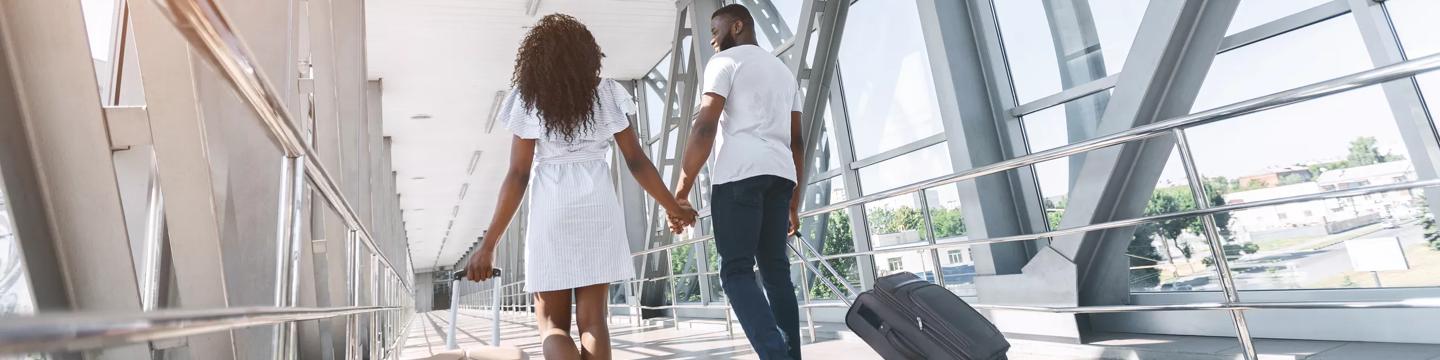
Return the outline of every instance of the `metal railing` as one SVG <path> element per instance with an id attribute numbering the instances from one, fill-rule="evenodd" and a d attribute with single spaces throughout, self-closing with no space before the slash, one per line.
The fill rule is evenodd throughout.
<path id="1" fill-rule="evenodd" d="M 213 332 L 239 329 L 248 327 L 270 325 L 396 310 L 401 308 L 377 306 L 360 306 L 356 307 L 310 308 L 238 308 L 203 310 L 164 310 L 132 315 L 91 315 L 81 314 L 7 318 L 0 326 L 0 355 L 63 351 L 79 351 L 135 343 L 179 338 Z"/>
<path id="2" fill-rule="evenodd" d="M 809 217 L 1016 169 L 1099 149 L 1167 135 L 1177 136 L 1177 146 L 1188 147 L 1183 129 L 1301 102 L 1440 69 L 1440 55 L 1432 55 L 1391 65 L 1364 71 L 1122 131 L 1004 161 L 834 203 L 802 212 L 800 217 Z M 1217 214 L 1262 207 L 1440 186 L 1440 178 L 1370 186 L 1219 206 L 1198 206 L 1193 210 L 1105 222 L 1035 233 L 890 248 L 825 256 L 806 243 L 807 250 L 791 246 L 797 254 L 808 272 L 818 277 L 826 276 L 810 261 L 819 261 L 828 268 L 830 259 L 877 254 L 883 252 L 938 249 L 958 246 L 1025 241 L 1128 227 L 1178 218 L 1207 217 Z M 1235 314 L 1237 335 L 1250 359 L 1256 356 L 1248 328 L 1239 312 L 1246 310 L 1293 309 L 1300 310 L 1349 309 L 1401 309 L 1440 308 L 1440 297 L 1389 301 L 1244 302 L 1239 300 L 1225 258 L 1213 231 L 1215 224 L 1207 221 L 1208 240 L 1212 245 L 1227 301 L 1223 302 L 1159 305 L 1080 306 L 1074 307 L 975 304 L 980 309 L 1064 313 L 1102 313 L 1168 311 L 1230 311 Z M 671 274 L 660 278 L 636 279 L 623 282 L 630 304 L 610 304 L 611 308 L 630 308 L 636 323 L 640 322 L 640 310 L 671 310 L 671 317 L 679 324 L 676 308 L 725 309 L 729 326 L 729 307 L 677 303 L 671 290 L 671 305 L 643 306 L 638 303 L 639 294 L 633 293 L 637 283 L 687 276 L 705 276 L 705 274 Z M 705 235 L 631 253 L 634 258 L 713 240 L 713 235 Z M 849 299 L 832 284 L 827 284 L 844 302 L 816 302 L 806 296 L 802 309 L 848 307 Z M 1193 195 L 1204 195 L 1194 164 L 1187 164 L 1187 175 L 1191 182 Z M 829 268 L 832 273 L 854 294 L 844 276 Z M 1188 148 L 1182 150 L 1185 162 L 1191 162 Z M 815 328 L 812 313 L 809 328 L 813 338 Z M 804 250 L 814 251 L 815 257 L 807 257 Z"/>
<path id="3" fill-rule="evenodd" d="M 165 310 L 133 314 L 42 314 L 37 316 L 7 318 L 0 325 L 0 354 L 79 351 L 113 346 L 184 337 L 256 326 L 278 326 L 274 346 L 276 358 L 296 356 L 294 322 L 347 317 L 346 343 L 355 346 L 362 335 L 369 339 L 369 359 L 396 356 L 405 337 L 403 326 L 408 325 L 411 286 L 409 270 L 402 272 L 376 242 L 325 166 L 320 162 L 279 94 L 256 66 L 257 62 L 214 0 L 152 0 L 163 11 L 200 57 L 217 68 L 246 103 L 251 106 L 287 158 L 287 171 L 296 171 L 296 176 L 282 187 L 292 200 L 281 204 L 279 211 L 299 217 L 304 204 L 299 193 L 304 187 L 299 175 L 303 174 L 330 207 L 337 211 L 354 238 L 346 245 L 354 248 L 346 276 L 356 284 L 348 301 L 356 306 L 317 308 L 289 307 L 211 309 L 203 310 Z M 277 276 L 277 303 L 295 304 L 297 279 L 285 275 L 298 273 L 299 244 L 280 247 L 277 256 L 282 264 L 289 263 Z M 387 272 L 362 276 L 359 272 L 362 266 Z M 359 306 L 365 299 L 386 303 L 382 306 Z M 299 239 L 300 226 L 282 230 Z M 362 261 L 359 245 L 363 245 L 372 257 Z M 359 286 L 359 281 L 370 281 L 364 294 Z M 357 316 L 370 314 L 367 324 L 362 324 Z M 380 278 L 381 274 L 389 275 L 393 282 Z M 321 326 L 321 332 L 329 332 L 328 326 Z"/>
<path id="4" fill-rule="evenodd" d="M 316 151 L 306 142 L 304 133 L 276 90 L 256 66 L 257 60 L 230 25 L 228 20 L 214 0 L 151 0 L 160 7 L 195 49 L 195 53 L 222 72 L 241 98 L 250 105 L 269 131 L 270 135 L 289 157 L 303 158 L 303 171 L 330 206 L 337 210 L 347 226 L 358 234 L 361 242 L 378 257 L 381 263 L 399 278 L 407 290 L 411 288 L 410 279 L 403 275 L 375 242 L 371 233 L 361 221 L 354 208 L 342 193 L 337 182 L 316 155 Z"/>

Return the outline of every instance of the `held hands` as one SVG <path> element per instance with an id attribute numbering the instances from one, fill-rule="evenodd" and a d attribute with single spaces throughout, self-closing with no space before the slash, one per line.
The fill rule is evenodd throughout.
<path id="1" fill-rule="evenodd" d="M 685 228 L 693 225 L 696 221 L 698 214 L 691 203 L 687 200 L 682 198 L 677 200 L 678 206 L 677 211 L 667 211 L 669 225 L 671 232 L 678 235 L 683 233 Z"/>

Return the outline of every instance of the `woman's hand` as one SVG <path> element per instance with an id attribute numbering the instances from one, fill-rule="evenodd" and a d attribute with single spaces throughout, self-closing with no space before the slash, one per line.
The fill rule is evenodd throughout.
<path id="1" fill-rule="evenodd" d="M 486 281 L 491 277 L 493 270 L 494 253 L 490 250 L 482 250 L 472 256 L 466 267 L 466 278 L 471 281 L 478 282 Z"/>
<path id="2" fill-rule="evenodd" d="M 684 199 L 677 199 L 677 209 L 674 211 L 667 211 L 667 215 L 669 219 L 670 230 L 675 234 L 680 234 L 684 232 L 684 228 L 693 225 L 696 221 L 698 214 L 688 200 Z"/>

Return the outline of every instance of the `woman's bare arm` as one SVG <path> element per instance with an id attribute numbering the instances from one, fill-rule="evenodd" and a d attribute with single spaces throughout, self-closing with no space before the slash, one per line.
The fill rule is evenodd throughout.
<path id="1" fill-rule="evenodd" d="M 515 136 L 512 140 L 511 153 L 509 167 L 505 178 L 501 185 L 495 211 L 480 248 L 467 265 L 467 277 L 473 281 L 484 281 L 490 277 L 495 248 L 517 210 L 528 186 L 536 144 L 536 139 L 525 139 Z"/>
<path id="2" fill-rule="evenodd" d="M 678 216 L 687 225 L 694 222 L 693 209 L 682 209 L 679 203 L 666 187 L 657 170 L 645 154 L 633 127 L 631 127 L 615 134 L 614 138 L 629 171 L 645 191 L 657 201 L 669 214 Z"/>

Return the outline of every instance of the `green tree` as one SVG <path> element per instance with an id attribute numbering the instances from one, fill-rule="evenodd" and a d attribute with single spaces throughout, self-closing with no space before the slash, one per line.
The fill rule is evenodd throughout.
<path id="1" fill-rule="evenodd" d="M 1386 161 L 1386 157 L 1380 151 L 1377 145 L 1377 141 L 1375 137 L 1363 136 L 1351 141 L 1349 147 L 1349 152 L 1346 161 L 1348 167 L 1362 166 L 1380 163 Z"/>
<path id="2" fill-rule="evenodd" d="M 1159 271 L 1155 266 L 1160 255 L 1152 243 L 1157 226 L 1152 223 L 1137 226 L 1133 237 L 1127 248 L 1131 269 L 1131 287 L 1152 288 L 1159 284 Z"/>
<path id="3" fill-rule="evenodd" d="M 1437 226 L 1437 223 L 1434 217 L 1427 214 L 1422 222 L 1424 230 L 1424 235 L 1423 235 L 1431 249 L 1438 251 L 1440 251 L 1440 226 Z"/>
<path id="4" fill-rule="evenodd" d="M 866 210 L 870 227 L 875 234 L 889 234 L 896 233 L 907 230 L 917 230 L 921 229 L 924 221 L 922 212 L 912 207 L 906 206 L 893 209 L 878 207 Z"/>
<path id="5" fill-rule="evenodd" d="M 944 238 L 965 235 L 967 231 L 964 217 L 961 209 L 957 208 L 952 209 L 940 207 L 931 209 L 931 220 L 934 230 L 936 238 Z"/>
<path id="6" fill-rule="evenodd" d="M 829 214 L 827 224 L 823 238 L 822 254 L 838 254 L 854 252 L 854 243 L 850 220 L 847 211 L 838 211 Z M 854 257 L 847 257 L 828 261 L 837 272 L 851 278 L 855 273 L 856 261 Z M 809 292 L 812 298 L 835 298 L 836 294 L 819 281 L 811 281 Z M 826 271 L 822 270 L 823 277 L 834 283 L 838 287 L 843 287 L 840 282 L 845 281 L 853 282 L 859 279 L 841 279 Z M 806 276 L 811 276 L 808 270 L 805 270 Z"/>

